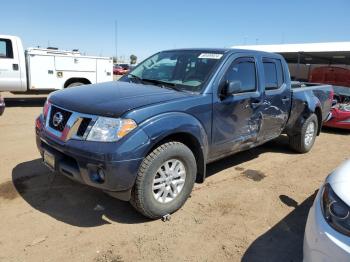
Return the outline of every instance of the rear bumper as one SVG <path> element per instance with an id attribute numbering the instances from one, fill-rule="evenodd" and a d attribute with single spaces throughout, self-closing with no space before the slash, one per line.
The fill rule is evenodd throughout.
<path id="1" fill-rule="evenodd" d="M 94 142 L 78 140 L 69 140 L 64 142 L 52 136 L 41 127 L 41 117 L 38 117 L 36 125 L 36 142 L 39 151 L 42 157 L 45 150 L 55 157 L 55 165 L 54 170 L 76 181 L 102 190 L 116 197 L 127 201 L 130 197 L 130 193 L 135 181 L 139 167 L 143 159 L 143 155 L 147 152 L 147 145 L 149 145 L 149 138 L 141 129 L 131 135 L 134 136 L 112 143 Z M 104 175 L 104 179 L 100 180 L 99 171 L 103 170 Z"/>

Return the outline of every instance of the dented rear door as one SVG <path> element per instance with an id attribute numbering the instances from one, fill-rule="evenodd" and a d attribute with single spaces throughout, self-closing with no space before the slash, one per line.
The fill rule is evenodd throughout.
<path id="1" fill-rule="evenodd" d="M 286 75 L 284 71 L 282 62 L 280 59 L 272 58 L 263 58 L 262 60 L 263 68 L 262 80 L 265 91 L 261 111 L 261 123 L 258 140 L 261 142 L 272 139 L 280 135 L 286 124 L 291 106 L 291 92 L 290 87 L 287 83 L 286 79 Z"/>

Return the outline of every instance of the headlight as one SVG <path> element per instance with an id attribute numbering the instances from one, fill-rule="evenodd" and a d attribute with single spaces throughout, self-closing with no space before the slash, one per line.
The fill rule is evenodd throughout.
<path id="1" fill-rule="evenodd" d="M 350 236 L 350 210 L 349 206 L 344 203 L 334 192 L 330 185 L 327 183 L 324 187 L 322 194 L 322 201 L 321 205 L 323 214 L 325 218 L 329 225 L 339 232 L 344 234 Z"/>
<path id="2" fill-rule="evenodd" d="M 87 140 L 91 141 L 108 142 L 113 142 L 118 140 L 123 137 L 131 131 L 137 127 L 137 125 L 134 120 L 130 119 L 111 118 L 105 117 L 98 117 L 97 121 L 94 124 L 88 135 Z"/>

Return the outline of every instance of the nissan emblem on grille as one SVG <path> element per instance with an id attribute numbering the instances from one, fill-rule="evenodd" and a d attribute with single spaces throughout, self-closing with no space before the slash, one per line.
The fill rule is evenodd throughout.
<path id="1" fill-rule="evenodd" d="M 63 120 L 63 116 L 61 112 L 58 112 L 54 114 L 52 122 L 55 127 L 58 127 L 61 123 Z"/>

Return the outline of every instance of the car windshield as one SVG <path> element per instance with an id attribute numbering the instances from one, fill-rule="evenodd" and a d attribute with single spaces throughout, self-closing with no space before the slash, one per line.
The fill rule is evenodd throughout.
<path id="1" fill-rule="evenodd" d="M 147 59 L 136 67 L 128 76 L 129 81 L 138 81 L 147 83 L 147 80 L 151 80 L 153 84 L 159 82 L 163 85 L 167 85 L 175 87 L 179 90 L 194 92 L 201 92 L 204 85 L 210 74 L 223 56 L 223 52 L 208 52 L 189 50 L 177 50 L 175 51 L 166 51 L 158 53 Z"/>

